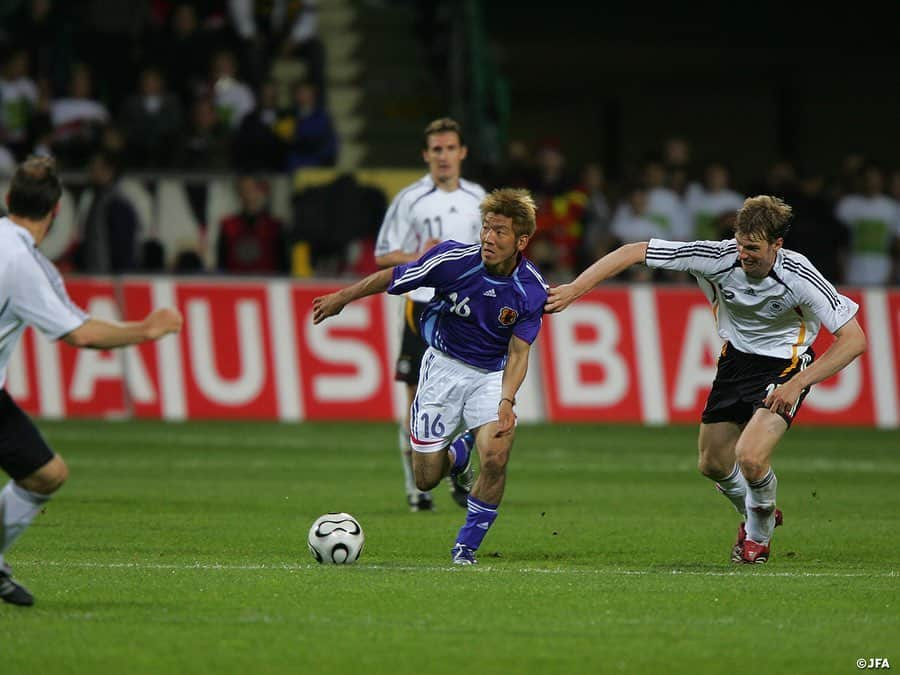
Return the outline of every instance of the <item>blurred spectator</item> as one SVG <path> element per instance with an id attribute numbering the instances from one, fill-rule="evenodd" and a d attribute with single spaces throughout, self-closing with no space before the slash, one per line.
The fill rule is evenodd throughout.
<path id="1" fill-rule="evenodd" d="M 69 74 L 70 64 L 74 61 L 73 40 L 77 9 L 74 4 L 50 0 L 26 0 L 21 3 L 16 15 L 2 24 L 10 29 L 10 34 L 20 41 L 21 46 L 28 51 L 32 75 L 37 82 L 46 80 L 53 91 L 61 90 L 65 87 Z"/>
<path id="2" fill-rule="evenodd" d="M 703 185 L 689 191 L 686 202 L 690 230 L 687 239 L 694 240 L 719 240 L 718 221 L 722 214 L 728 212 L 737 212 L 743 204 L 745 197 L 730 188 L 730 171 L 723 162 L 712 162 L 705 167 Z"/>
<path id="3" fill-rule="evenodd" d="M 0 142 L 8 148 L 18 160 L 23 160 L 31 150 L 33 144 L 32 131 L 33 118 L 38 104 L 39 94 L 37 85 L 29 76 L 29 55 L 24 49 L 18 48 L 13 50 L 4 59 L 0 76 Z"/>
<path id="4" fill-rule="evenodd" d="M 280 111 L 277 102 L 278 93 L 276 84 L 272 81 L 266 81 L 259 89 L 259 103 L 256 109 L 244 118 L 233 140 L 233 151 L 234 165 L 240 171 L 263 171 L 282 172 L 285 167 L 287 147 L 286 139 L 278 134 L 278 126 Z"/>
<path id="5" fill-rule="evenodd" d="M 191 126 L 184 143 L 179 152 L 176 162 L 178 168 L 197 170 L 225 170 L 230 168 L 232 164 L 231 135 L 218 116 L 212 100 L 204 96 L 195 100 L 191 113 Z"/>
<path id="6" fill-rule="evenodd" d="M 797 192 L 797 175 L 796 168 L 790 160 L 784 159 L 778 159 L 770 165 L 762 181 L 752 185 L 748 193 L 756 195 L 769 195 L 778 197 L 789 203 L 793 203 L 793 199 Z"/>
<path id="7" fill-rule="evenodd" d="M 505 160 L 501 166 L 497 175 L 493 176 L 489 182 L 491 187 L 530 187 L 536 180 L 536 171 L 528 145 L 523 140 L 515 139 L 510 141 L 507 147 Z"/>
<path id="8" fill-rule="evenodd" d="M 615 237 L 618 245 L 642 241 L 647 241 L 652 238 L 668 239 L 666 231 L 657 219 L 652 217 L 650 210 L 650 192 L 643 183 L 633 183 L 626 190 L 624 203 L 617 209 L 611 225 L 612 233 Z M 650 281 L 653 277 L 653 270 L 645 266 L 635 265 L 627 273 L 626 279 L 633 281 Z"/>
<path id="9" fill-rule="evenodd" d="M 647 216 L 657 222 L 661 227 L 666 238 L 678 240 L 689 240 L 691 229 L 688 214 L 682 197 L 668 186 L 668 175 L 666 167 L 661 158 L 651 154 L 643 160 L 641 172 L 641 178 L 647 191 Z"/>
<path id="10" fill-rule="evenodd" d="M 92 153 L 100 147 L 102 129 L 110 120 L 109 112 L 105 105 L 92 96 L 92 83 L 91 74 L 86 64 L 77 64 L 73 67 L 70 87 L 69 96 L 55 99 L 50 103 L 50 117 L 53 130 L 51 143 L 54 154 L 61 164 L 70 167 L 83 167 Z"/>
<path id="11" fill-rule="evenodd" d="M 251 88 L 247 83 L 239 79 L 236 59 L 234 53 L 227 49 L 220 49 L 213 54 L 210 64 L 210 76 L 204 93 L 212 98 L 220 120 L 226 128 L 233 131 L 239 127 L 244 117 L 252 111 L 256 105 L 255 97 Z"/>
<path id="12" fill-rule="evenodd" d="M 223 272 L 242 274 L 284 274 L 288 269 L 284 224 L 268 212 L 268 184 L 251 176 L 244 175 L 237 179 L 237 192 L 240 203 L 240 211 L 222 219 L 218 240 L 216 244 L 218 269 Z"/>
<path id="13" fill-rule="evenodd" d="M 76 270 L 92 274 L 122 273 L 138 270 L 137 243 L 139 232 L 139 222 L 134 208 L 126 196 L 122 194 L 119 181 L 121 168 L 114 156 L 99 151 L 90 159 L 89 172 L 91 190 L 85 196 L 88 200 L 84 218 L 80 225 L 81 235 L 76 256 Z"/>
<path id="14" fill-rule="evenodd" d="M 150 3 L 145 1 L 99 0 L 83 0 L 78 3 L 78 11 L 73 13 L 78 23 L 76 32 L 75 53 L 81 61 L 87 62 L 95 76 L 100 99 L 105 101 L 111 110 L 119 110 L 131 90 L 142 52 L 143 44 L 142 38 L 150 20 Z"/>
<path id="15" fill-rule="evenodd" d="M 194 2 L 187 2 L 180 0 L 172 9 L 164 30 L 150 43 L 150 53 L 160 61 L 170 88 L 179 99 L 184 109 L 190 109 L 196 96 L 201 92 L 206 81 L 209 70 L 210 55 L 222 44 L 221 32 L 202 25 Z"/>
<path id="16" fill-rule="evenodd" d="M 119 118 L 125 137 L 127 158 L 130 166 L 140 168 L 162 168 L 171 166 L 184 132 L 184 117 L 181 105 L 176 96 L 167 91 L 161 71 L 155 67 L 146 67 L 140 75 L 139 92 L 130 97 L 125 103 Z"/>
<path id="17" fill-rule="evenodd" d="M 290 139 L 288 150 L 286 168 L 290 173 L 301 167 L 320 166 L 334 166 L 337 160 L 338 148 L 338 141 L 331 116 L 320 99 L 317 86 L 309 81 L 301 81 L 294 86 L 294 105 L 291 118 L 282 126 L 282 132 Z"/>
<path id="18" fill-rule="evenodd" d="M 587 199 L 585 191 L 567 169 L 565 157 L 557 139 L 549 138 L 542 141 L 537 152 L 537 175 L 530 188 L 537 205 L 536 221 L 537 228 L 528 246 L 526 255 L 533 260 L 548 278 L 558 280 L 571 278 L 578 262 L 583 236 L 583 221 Z"/>
<path id="19" fill-rule="evenodd" d="M 874 162 L 868 162 L 863 168 L 861 174 L 861 191 L 842 197 L 837 203 L 835 213 L 837 217 L 850 230 L 850 250 L 846 272 L 846 283 L 858 285 L 874 285 L 887 284 L 894 278 L 900 240 L 900 213 L 895 202 L 884 193 L 885 179 L 883 169 Z"/>
<path id="20" fill-rule="evenodd" d="M 280 57 L 298 57 L 307 64 L 307 78 L 314 82 L 320 91 L 324 91 L 324 48 L 318 36 L 317 2 L 313 0 L 228 0 L 229 16 L 242 45 L 242 55 L 252 84 L 257 87 L 267 78 L 274 60 Z"/>
<path id="21" fill-rule="evenodd" d="M 846 226 L 835 217 L 835 204 L 827 194 L 825 177 L 821 171 L 811 168 L 803 171 L 800 175 L 798 186 L 800 191 L 794 196 L 792 201 L 793 215 L 791 226 L 785 239 L 784 247 L 801 253 L 807 257 L 826 279 L 835 284 L 844 283 L 846 258 L 849 241 L 849 232 Z"/>
<path id="22" fill-rule="evenodd" d="M 594 163 L 589 163 L 582 170 L 581 187 L 587 196 L 587 200 L 583 219 L 584 223 L 584 232 L 583 241 L 577 266 L 579 272 L 614 248 L 615 241 L 611 227 L 611 211 L 607 189 L 605 173 L 601 165 Z"/>

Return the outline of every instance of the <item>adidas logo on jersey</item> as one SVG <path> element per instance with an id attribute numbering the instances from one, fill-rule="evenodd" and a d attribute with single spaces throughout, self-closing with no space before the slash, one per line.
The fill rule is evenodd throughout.
<path id="1" fill-rule="evenodd" d="M 496 294 L 495 289 L 491 288 L 489 289 L 483 293 L 483 296 L 492 297 L 496 297 Z"/>

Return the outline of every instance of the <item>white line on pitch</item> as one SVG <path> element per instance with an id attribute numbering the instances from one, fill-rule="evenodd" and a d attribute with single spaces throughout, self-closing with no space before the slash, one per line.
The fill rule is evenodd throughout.
<path id="1" fill-rule="evenodd" d="M 184 570 L 221 571 L 294 571 L 316 569 L 329 566 L 314 564 L 277 563 L 271 564 L 236 565 L 213 563 L 199 563 L 185 564 L 126 562 L 111 563 L 48 561 L 17 561 L 15 566 L 44 566 L 70 568 Z M 492 572 L 526 574 L 542 574 L 616 576 L 684 576 L 719 577 L 745 576 L 748 567 L 729 571 L 704 571 L 671 569 L 649 570 L 559 568 L 511 568 L 482 565 L 465 569 L 470 572 L 483 573 Z M 796 578 L 863 578 L 867 577 L 892 578 L 899 576 L 897 571 L 879 572 L 772 572 L 766 570 L 764 576 Z M 462 568 L 447 566 L 373 565 L 359 564 L 352 567 L 362 570 L 410 572 L 421 571 L 425 572 L 458 570 Z"/>

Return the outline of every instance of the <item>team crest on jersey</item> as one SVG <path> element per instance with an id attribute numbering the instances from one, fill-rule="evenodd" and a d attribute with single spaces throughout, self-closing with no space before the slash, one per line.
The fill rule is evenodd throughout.
<path id="1" fill-rule="evenodd" d="M 507 326 L 514 324 L 518 316 L 518 312 L 508 307 L 503 307 L 500 311 L 498 318 L 499 321 L 502 325 Z"/>
<path id="2" fill-rule="evenodd" d="M 771 318 L 775 318 L 784 312 L 788 307 L 784 301 L 778 298 L 768 300 L 760 311 L 761 315 Z"/>

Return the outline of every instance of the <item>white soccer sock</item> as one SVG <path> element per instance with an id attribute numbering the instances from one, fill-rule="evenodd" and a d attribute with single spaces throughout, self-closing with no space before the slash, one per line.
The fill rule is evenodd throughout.
<path id="1" fill-rule="evenodd" d="M 777 485 L 777 479 L 772 468 L 760 481 L 748 482 L 746 505 L 747 514 L 746 527 L 747 537 L 755 542 L 762 544 L 769 544 L 775 525 L 775 512 Z"/>
<path id="2" fill-rule="evenodd" d="M 419 492 L 416 487 L 412 467 L 412 452 L 409 431 L 405 424 L 401 424 L 398 430 L 398 442 L 401 454 L 401 460 L 404 472 L 406 494 L 409 496 L 417 495 Z"/>
<path id="3" fill-rule="evenodd" d="M 0 556 L 5 553 L 17 538 L 22 534 L 45 503 L 49 500 L 49 496 L 35 493 L 27 490 L 18 485 L 14 481 L 10 481 L 0 492 L 0 514 L 2 514 L 0 537 Z"/>
<path id="4" fill-rule="evenodd" d="M 729 476 L 715 482 L 721 494 L 731 501 L 738 513 L 746 518 L 746 508 L 745 504 L 748 489 L 746 479 L 741 472 L 739 467 L 736 463 L 733 470 Z"/>

